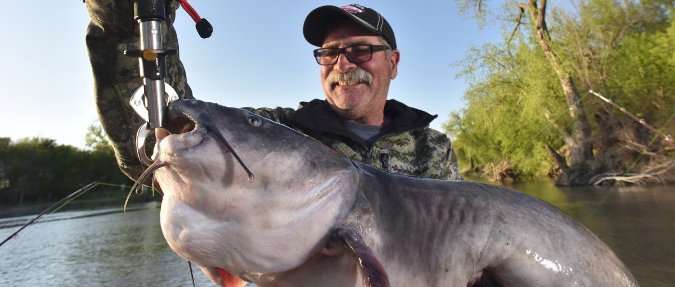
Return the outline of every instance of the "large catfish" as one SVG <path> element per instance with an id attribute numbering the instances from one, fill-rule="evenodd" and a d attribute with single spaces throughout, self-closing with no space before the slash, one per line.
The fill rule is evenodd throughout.
<path id="1" fill-rule="evenodd" d="M 608 247 L 586 228 L 547 203 L 508 189 L 474 182 L 433 180 L 391 174 L 361 163 L 355 162 L 315 140 L 284 126 L 243 110 L 192 100 L 178 100 L 170 104 L 167 114 L 171 134 L 159 140 L 153 172 L 164 194 L 161 209 L 161 227 L 169 246 L 180 256 L 197 264 L 213 282 L 219 285 L 242 286 L 245 280 L 261 286 L 631 286 L 638 285 L 632 274 Z"/>

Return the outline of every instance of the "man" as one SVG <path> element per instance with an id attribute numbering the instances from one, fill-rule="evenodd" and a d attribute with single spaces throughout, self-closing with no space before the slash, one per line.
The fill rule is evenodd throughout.
<path id="1" fill-rule="evenodd" d="M 428 127 L 429 123 L 437 117 L 387 98 L 390 81 L 396 77 L 400 56 L 392 28 L 383 16 L 372 9 L 357 5 L 349 5 L 342 7 L 322 6 L 309 13 L 305 20 L 303 31 L 308 42 L 321 48 L 314 50 L 314 55 L 321 68 L 321 79 L 326 99 L 301 103 L 300 109 L 278 108 L 246 109 L 294 128 L 345 154 L 354 160 L 367 163 L 390 172 L 415 176 L 444 179 L 461 179 L 450 141 L 445 135 Z M 120 167 L 129 177 L 136 178 L 143 167 L 135 157 L 133 133 L 142 123 L 127 104 L 133 90 L 140 85 L 136 59 L 122 59 L 120 46 L 133 45 L 136 34 L 129 1 L 98 0 L 94 1 L 86 0 L 92 21 L 87 32 L 87 41 L 96 83 L 97 99 L 102 125 L 113 142 Z M 168 57 L 168 65 L 176 65 L 168 71 L 167 82 L 173 86 L 182 98 L 192 98 L 181 63 L 176 57 Z M 172 24 L 175 14 L 170 13 L 165 47 L 178 48 Z M 177 8 L 176 1 L 170 1 L 171 12 Z"/>

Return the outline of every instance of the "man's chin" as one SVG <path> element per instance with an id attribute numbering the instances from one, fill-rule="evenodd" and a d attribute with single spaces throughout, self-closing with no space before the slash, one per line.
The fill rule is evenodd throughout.
<path id="1" fill-rule="evenodd" d="M 358 118 L 359 116 L 357 110 L 358 105 L 355 103 L 337 103 L 329 102 L 330 105 L 333 110 L 339 115 L 341 119 L 348 120 L 353 120 Z"/>

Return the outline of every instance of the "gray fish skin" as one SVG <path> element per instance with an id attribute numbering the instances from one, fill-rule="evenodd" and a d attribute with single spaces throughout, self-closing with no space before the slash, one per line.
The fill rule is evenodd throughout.
<path id="1" fill-rule="evenodd" d="M 260 286 L 581 286 L 639 286 L 631 273 L 605 244 L 584 227 L 548 204 L 515 191 L 489 185 L 464 181 L 442 181 L 389 174 L 367 165 L 353 162 L 316 141 L 276 123 L 262 119 L 245 111 L 197 101 L 179 100 L 169 107 L 169 118 L 189 117 L 198 125 L 193 131 L 164 138 L 158 144 L 158 160 L 168 163 L 168 167 L 161 168 L 154 173 L 164 193 L 161 214 L 162 229 L 169 246 L 179 255 L 197 264 L 214 283 L 222 284 L 214 269 L 220 268 Z M 256 176 L 251 180 L 210 132 L 199 126 L 205 116 L 211 121 Z M 349 249 L 338 237 L 332 236 L 337 229 L 358 232 L 359 250 Z M 386 274 L 365 272 L 363 262 L 375 266 L 382 266 Z"/>
<path id="2" fill-rule="evenodd" d="M 550 205 L 518 192 L 485 184 L 462 181 L 442 181 L 391 175 L 363 164 L 357 164 L 362 172 L 362 186 L 359 191 L 364 194 L 362 206 L 371 206 L 359 212 L 361 217 L 373 217 L 362 229 L 368 230 L 373 243 L 371 247 L 385 266 L 392 286 L 511 286 L 638 286 L 631 273 L 608 247 L 586 228 Z"/>

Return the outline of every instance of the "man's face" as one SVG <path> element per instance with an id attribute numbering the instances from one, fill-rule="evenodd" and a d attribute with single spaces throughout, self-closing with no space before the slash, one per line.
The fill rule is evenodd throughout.
<path id="1" fill-rule="evenodd" d="M 372 125 L 382 125 L 385 119 L 383 113 L 390 81 L 396 77 L 399 58 L 399 52 L 393 50 L 388 60 L 384 51 L 377 51 L 372 53 L 372 60 L 356 64 L 348 61 L 344 54 L 340 54 L 335 64 L 322 66 L 321 71 L 322 85 L 329 104 L 343 119 L 352 120 L 360 123 Z M 322 48 L 341 48 L 359 44 L 374 45 L 380 45 L 384 44 L 379 36 L 375 36 L 359 26 L 351 22 L 343 22 L 328 29 Z M 362 81 L 355 82 L 343 81 L 336 82 L 329 77 L 332 73 L 343 74 L 360 69 L 372 75 L 372 82 L 369 84 Z"/>

